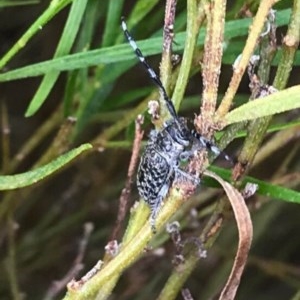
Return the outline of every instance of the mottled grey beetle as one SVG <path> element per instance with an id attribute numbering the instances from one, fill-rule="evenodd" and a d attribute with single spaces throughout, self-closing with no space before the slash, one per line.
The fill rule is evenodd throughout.
<path id="1" fill-rule="evenodd" d="M 201 181 L 180 168 L 180 163 L 189 159 L 194 155 L 196 151 L 204 147 L 218 155 L 222 154 L 228 160 L 232 160 L 213 143 L 199 134 L 194 129 L 190 130 L 187 125 L 186 119 L 177 115 L 174 105 L 168 96 L 164 87 L 160 79 L 148 63 L 127 28 L 124 18 L 122 18 L 121 22 L 124 33 L 133 50 L 140 61 L 146 69 L 151 78 L 158 87 L 165 101 L 166 106 L 172 118 L 166 122 L 161 130 L 153 129 L 150 133 L 148 142 L 140 162 L 137 175 L 137 186 L 139 194 L 150 207 L 151 212 L 150 221 L 153 233 L 156 231 L 155 222 L 158 213 L 162 202 L 174 182 L 183 180 L 197 184 Z"/>

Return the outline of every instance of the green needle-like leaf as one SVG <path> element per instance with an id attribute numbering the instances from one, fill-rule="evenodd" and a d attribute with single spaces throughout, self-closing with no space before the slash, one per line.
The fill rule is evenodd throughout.
<path id="1" fill-rule="evenodd" d="M 235 109 L 227 114 L 225 118 L 228 125 L 234 123 L 251 120 L 280 113 L 298 108 L 300 107 L 300 97 L 299 99 L 300 91 L 300 85 L 285 89 L 287 90 L 277 92 L 268 96 L 251 101 Z"/>
<path id="2" fill-rule="evenodd" d="M 258 189 L 257 193 L 277 200 L 285 201 L 300 204 L 300 192 L 284 187 L 268 183 L 249 176 L 246 176 L 243 180 L 243 184 L 249 183 L 253 183 L 258 185 Z M 228 181 L 230 181 L 231 177 L 231 172 L 228 170 L 223 169 L 215 166 L 210 166 L 210 169 L 217 173 L 220 176 L 224 179 Z"/>
<path id="3" fill-rule="evenodd" d="M 49 163 L 39 168 L 23 173 L 12 175 L 0 176 L 0 190 L 10 190 L 20 188 L 31 185 L 41 180 L 50 175 L 56 171 L 60 169 L 76 157 L 83 152 L 92 148 L 92 144 L 84 144 L 79 147 L 72 150 L 62 155 L 56 159 Z"/>
<path id="4" fill-rule="evenodd" d="M 20 68 L 1 74 L 0 75 L 0 81 L 7 81 L 43 75 L 49 72 L 56 71 L 65 71 L 94 66 L 100 64 L 107 64 L 125 61 L 131 59 L 135 59 L 134 55 L 126 42 L 125 44 L 94 50 L 58 57 L 56 57 L 51 60 Z M 251 23 L 251 18 L 247 19 L 237 20 L 227 22 L 225 28 L 225 38 L 230 39 L 237 37 L 243 36 L 247 34 Z M 143 54 L 146 56 L 157 54 L 161 52 L 162 37 L 157 38 L 153 38 L 142 41 L 137 41 L 139 47 L 143 50 Z M 278 12 L 277 25 L 280 26 L 287 24 L 291 10 L 288 9 Z M 174 50 L 179 51 L 183 49 L 186 36 L 185 32 L 176 33 L 176 45 L 174 45 Z M 205 30 L 201 29 L 198 39 L 197 45 L 203 45 L 204 42 Z"/>
<path id="5" fill-rule="evenodd" d="M 76 37 L 82 17 L 86 8 L 87 0 L 77 0 L 73 2 L 68 19 L 65 26 L 62 36 L 56 50 L 54 57 L 60 57 L 69 53 Z M 26 117 L 32 116 L 40 107 L 43 104 L 58 78 L 60 73 L 59 71 L 52 71 L 47 73 L 40 84 L 39 88 L 31 102 L 26 112 Z"/>

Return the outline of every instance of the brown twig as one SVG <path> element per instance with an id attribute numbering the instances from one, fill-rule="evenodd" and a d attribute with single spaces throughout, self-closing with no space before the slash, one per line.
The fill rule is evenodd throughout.
<path id="1" fill-rule="evenodd" d="M 222 61 L 223 46 L 225 19 L 226 0 L 216 0 L 207 5 L 206 4 L 207 27 L 203 63 L 203 70 L 202 74 L 203 80 L 203 87 L 201 111 L 201 115 L 197 119 L 197 124 L 203 135 L 211 134 L 210 130 L 212 129 L 213 116 L 215 112 L 218 90 L 220 72 Z"/>
<path id="2" fill-rule="evenodd" d="M 60 292 L 64 289 L 69 281 L 73 278 L 81 271 L 84 266 L 82 263 L 83 259 L 91 233 L 93 230 L 93 224 L 91 223 L 85 223 L 84 226 L 84 233 L 82 239 L 81 239 L 79 244 L 78 253 L 71 268 L 67 273 L 62 279 L 58 281 L 54 281 L 46 293 L 44 300 L 49 300 L 54 298 Z"/>
<path id="3" fill-rule="evenodd" d="M 192 244 L 196 246 L 197 250 L 197 254 L 198 256 L 203 258 L 207 256 L 207 252 L 206 251 L 203 247 L 202 241 L 198 237 L 194 236 L 186 237 L 188 238 L 183 239 L 180 232 L 180 226 L 179 222 L 175 221 L 167 224 L 166 229 L 168 233 L 169 233 L 174 245 L 175 249 L 175 255 L 172 262 L 175 266 L 179 266 L 179 265 L 184 263 L 185 259 L 184 255 L 183 250 L 186 245 Z"/>
<path id="4" fill-rule="evenodd" d="M 119 206 L 116 224 L 114 228 L 111 236 L 110 241 L 116 240 L 120 230 L 121 226 L 126 214 L 128 206 L 129 198 L 133 181 L 134 172 L 135 172 L 138 161 L 140 148 L 144 132 L 141 127 L 143 123 L 143 116 L 139 115 L 135 123 L 135 135 L 130 162 L 127 174 L 127 179 L 124 187 L 121 193 L 119 202 Z"/>
<path id="5" fill-rule="evenodd" d="M 165 13 L 164 25 L 163 38 L 163 53 L 168 54 L 172 54 L 172 46 L 174 35 L 173 28 L 174 30 L 174 25 L 176 9 L 177 0 L 167 0 L 166 4 Z"/>
<path id="6" fill-rule="evenodd" d="M 259 55 L 259 64 L 256 56 L 251 58 L 248 68 L 248 73 L 250 81 L 249 87 L 251 91 L 251 95 L 250 100 L 265 97 L 277 91 L 276 89 L 267 84 L 269 77 L 270 67 L 276 51 L 276 29 L 274 12 L 271 10 L 265 25 L 267 29 L 260 37 L 260 43 L 261 47 Z M 247 131 L 248 131 L 247 137 L 238 158 L 238 162 L 235 167 L 233 173 L 233 177 L 235 181 L 241 178 L 246 173 L 248 168 L 252 163 L 258 149 L 261 144 L 272 117 L 268 115 L 268 117 L 257 119 L 249 122 Z M 255 70 L 258 66 L 257 75 Z"/>
<path id="7" fill-rule="evenodd" d="M 167 0 L 166 3 L 164 23 L 163 36 L 163 47 L 160 72 L 162 82 L 168 94 L 170 91 L 170 85 L 172 73 L 172 45 L 174 37 L 174 31 L 173 33 L 175 17 L 177 0 Z M 164 119 L 168 114 L 165 108 L 165 105 L 161 105 L 161 115 Z"/>
<path id="8" fill-rule="evenodd" d="M 186 289 L 182 289 L 181 293 L 184 300 L 192 300 L 195 298 L 193 298 L 191 293 L 189 289 L 185 288 Z"/>
<path id="9" fill-rule="evenodd" d="M 257 41 L 263 29 L 264 24 L 268 14 L 273 5 L 279 0 L 265 0 L 261 2 L 256 15 L 253 20 L 246 44 L 245 46 L 239 62 L 234 71 L 231 81 L 224 97 L 217 111 L 217 115 L 218 115 L 220 119 L 228 112 L 230 108 L 235 94 L 238 88 L 243 75 L 248 65 L 251 55 L 252 55 L 257 43 Z"/>
<path id="10" fill-rule="evenodd" d="M 67 285 L 68 290 L 73 291 L 79 290 L 82 286 L 97 274 L 100 270 L 103 264 L 103 263 L 100 259 L 94 266 L 94 267 L 85 274 L 81 279 L 77 281 L 74 279 L 71 280 Z"/>

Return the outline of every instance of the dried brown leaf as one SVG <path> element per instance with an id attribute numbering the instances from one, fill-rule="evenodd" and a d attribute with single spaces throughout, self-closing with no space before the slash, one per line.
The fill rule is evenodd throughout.
<path id="1" fill-rule="evenodd" d="M 232 207 L 237 224 L 239 236 L 239 240 L 238 247 L 233 266 L 229 277 L 226 284 L 221 293 L 219 300 L 230 300 L 234 299 L 247 259 L 252 240 L 253 233 L 253 229 L 250 214 L 243 197 L 239 191 L 237 190 L 230 184 L 225 181 L 215 173 L 209 171 L 205 171 L 205 175 L 213 178 L 219 182 L 222 186 L 228 197 Z"/>

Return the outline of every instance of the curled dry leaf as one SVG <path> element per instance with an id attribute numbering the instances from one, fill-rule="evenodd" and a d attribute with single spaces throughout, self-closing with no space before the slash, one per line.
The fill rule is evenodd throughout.
<path id="1" fill-rule="evenodd" d="M 240 192 L 231 185 L 225 181 L 220 177 L 214 173 L 209 171 L 205 171 L 205 175 L 213 178 L 219 182 L 222 186 L 228 197 L 232 207 L 237 224 L 239 236 L 239 240 L 238 247 L 231 273 L 224 288 L 223 289 L 219 298 L 219 300 L 230 300 L 234 299 L 247 259 L 252 240 L 253 232 L 252 222 L 249 211 L 246 205 L 243 197 Z"/>

